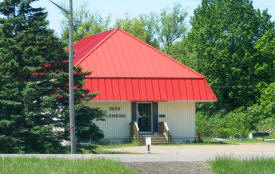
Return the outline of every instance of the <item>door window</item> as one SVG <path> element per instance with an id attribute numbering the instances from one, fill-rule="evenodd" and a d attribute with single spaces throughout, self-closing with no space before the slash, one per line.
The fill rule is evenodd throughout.
<path id="1" fill-rule="evenodd" d="M 151 132 L 152 130 L 152 124 L 151 126 L 152 118 L 152 110 L 151 103 L 138 103 L 137 108 L 138 106 L 137 111 L 137 115 L 138 125 L 141 133 L 142 132 Z"/>

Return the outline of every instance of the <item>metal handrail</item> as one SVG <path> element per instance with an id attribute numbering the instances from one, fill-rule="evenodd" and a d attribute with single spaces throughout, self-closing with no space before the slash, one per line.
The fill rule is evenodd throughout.
<path id="1" fill-rule="evenodd" d="M 130 125 L 130 136 L 133 140 L 134 139 L 138 138 L 139 134 L 139 128 L 137 122 L 131 122 Z"/>
<path id="2" fill-rule="evenodd" d="M 134 124 L 137 131 L 138 132 L 139 132 L 139 128 L 137 122 L 135 120 Z"/>
<path id="3" fill-rule="evenodd" d="M 167 122 L 164 122 L 164 126 L 167 131 L 171 130 L 168 128 Z"/>
<path id="4" fill-rule="evenodd" d="M 169 132 L 170 130 L 168 126 L 167 122 L 160 122 L 159 125 L 159 133 L 165 136 L 165 137 L 168 143 L 169 141 L 170 143 L 170 133 Z"/>

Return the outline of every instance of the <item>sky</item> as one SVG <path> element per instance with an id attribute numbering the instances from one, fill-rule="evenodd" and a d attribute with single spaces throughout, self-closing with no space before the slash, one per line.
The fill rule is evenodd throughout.
<path id="1" fill-rule="evenodd" d="M 123 18 L 126 14 L 131 17 L 137 16 L 141 14 L 148 14 L 152 12 L 159 13 L 163 9 L 168 8 L 172 8 L 175 4 L 180 3 L 185 10 L 187 11 L 188 15 L 186 21 L 188 27 L 190 27 L 189 22 L 191 16 L 195 8 L 199 5 L 201 0 L 73 0 L 73 5 L 74 9 L 78 9 L 81 5 L 85 5 L 91 13 L 97 13 L 104 17 L 110 15 L 113 21 L 118 18 Z M 62 31 L 62 21 L 63 17 L 59 9 L 52 4 L 47 0 L 40 0 L 32 4 L 36 7 L 40 6 L 44 8 L 48 13 L 49 27 L 55 30 L 56 34 L 59 35 Z M 271 14 L 273 22 L 275 19 L 275 0 L 254 0 L 253 2 L 254 8 L 262 10 L 268 9 L 269 14 Z M 52 0 L 59 4 L 68 4 L 69 0 Z"/>

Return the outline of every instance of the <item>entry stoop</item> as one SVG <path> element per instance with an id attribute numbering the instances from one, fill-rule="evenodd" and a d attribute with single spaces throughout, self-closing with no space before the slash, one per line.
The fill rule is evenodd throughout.
<path id="1" fill-rule="evenodd" d="M 164 136 L 166 135 L 156 134 L 150 134 L 142 135 L 144 134 L 139 134 L 139 140 L 140 142 L 145 144 L 145 141 L 146 137 L 151 137 L 151 143 L 154 144 L 167 144 L 169 143 L 166 137 Z"/>

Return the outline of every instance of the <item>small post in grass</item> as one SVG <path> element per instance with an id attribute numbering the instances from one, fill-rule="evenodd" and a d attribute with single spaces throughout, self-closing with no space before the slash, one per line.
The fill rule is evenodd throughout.
<path id="1" fill-rule="evenodd" d="M 147 154 L 150 154 L 151 153 L 150 149 L 151 143 L 151 137 L 146 137 L 145 141 L 147 148 Z"/>

